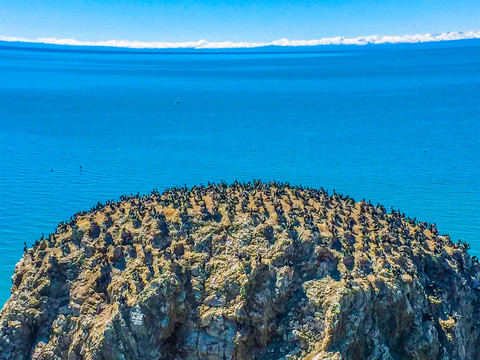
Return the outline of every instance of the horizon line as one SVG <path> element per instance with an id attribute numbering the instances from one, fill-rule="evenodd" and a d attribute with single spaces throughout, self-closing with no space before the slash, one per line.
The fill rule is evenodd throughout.
<path id="1" fill-rule="evenodd" d="M 280 39 L 269 42 L 249 42 L 211 41 L 204 40 L 177 42 L 155 42 L 120 40 L 92 41 L 82 41 L 74 39 L 45 38 L 31 39 L 16 37 L 10 37 L 0 36 L 0 41 L 11 42 L 36 43 L 55 45 L 106 47 L 128 48 L 135 49 L 224 49 L 247 48 L 255 48 L 273 46 L 283 47 L 341 45 L 350 45 L 389 44 L 412 43 L 421 43 L 460 40 L 475 39 L 480 39 L 480 31 L 473 31 L 461 32 L 456 31 L 437 34 L 430 33 L 410 35 L 377 35 L 361 36 L 353 38 L 341 37 L 343 36 L 306 40 L 292 40 L 285 38 Z"/>

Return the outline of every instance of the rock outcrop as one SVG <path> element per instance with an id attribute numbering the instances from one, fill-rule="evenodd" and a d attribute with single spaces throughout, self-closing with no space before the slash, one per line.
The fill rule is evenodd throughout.
<path id="1" fill-rule="evenodd" d="M 439 236 L 435 226 L 407 218 L 396 211 L 386 212 L 384 208 L 338 194 L 275 183 L 255 182 L 251 184 L 225 184 L 173 189 L 141 197 L 132 196 L 76 214 L 70 221 L 60 224 L 54 233 L 26 250 L 13 275 L 12 295 L 0 314 L 0 359 L 146 359 L 209 359 L 332 359 L 480 359 L 480 266 L 467 253 L 467 244 L 453 244 L 447 236 Z"/>

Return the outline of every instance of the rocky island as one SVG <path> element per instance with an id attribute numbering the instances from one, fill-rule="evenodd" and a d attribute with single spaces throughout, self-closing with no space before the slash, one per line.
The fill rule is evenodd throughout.
<path id="1" fill-rule="evenodd" d="M 399 212 L 335 193 L 284 184 L 255 182 L 251 183 L 215 184 L 190 188 L 176 188 L 143 196 L 131 196 L 98 205 L 90 211 L 77 213 L 71 220 L 60 224 L 55 233 L 43 238 L 25 252 L 12 277 L 12 294 L 0 314 L 0 359 L 88 359 L 92 360 L 143 359 L 213 360 L 240 359 L 303 359 L 308 360 L 373 359 L 480 359 L 480 265 L 467 253 L 468 247 L 465 243 L 453 243 L 448 236 L 439 235 L 435 225 L 408 218 Z"/>

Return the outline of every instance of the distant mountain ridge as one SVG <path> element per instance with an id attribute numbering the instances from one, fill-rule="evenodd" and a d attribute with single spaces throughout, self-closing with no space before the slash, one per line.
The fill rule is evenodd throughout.
<path id="1" fill-rule="evenodd" d="M 360 36 L 352 38 L 340 36 L 335 37 L 305 40 L 294 40 L 285 38 L 276 40 L 269 42 L 253 42 L 209 41 L 205 40 L 178 42 L 156 41 L 152 42 L 125 40 L 87 41 L 72 39 L 46 38 L 30 39 L 18 37 L 14 37 L 0 36 L 0 41 L 11 42 L 34 43 L 40 43 L 56 45 L 111 47 L 142 49 L 222 49 L 249 48 L 254 48 L 274 46 L 283 47 L 303 47 L 333 45 L 357 45 L 382 44 L 422 43 L 474 39 L 480 39 L 480 31 L 468 31 L 466 32 L 448 32 L 437 34 L 392 35 L 378 35 Z"/>

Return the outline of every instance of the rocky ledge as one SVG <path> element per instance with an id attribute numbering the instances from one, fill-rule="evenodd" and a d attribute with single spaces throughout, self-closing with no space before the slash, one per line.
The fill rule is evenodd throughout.
<path id="1" fill-rule="evenodd" d="M 386 212 L 383 207 L 334 193 L 282 184 L 254 182 L 247 184 L 225 184 L 173 189 L 141 197 L 131 196 L 76 214 L 70 221 L 60 224 L 54 233 L 27 249 L 13 276 L 12 295 L 0 314 L 0 359 L 205 359 L 212 360 L 235 359 L 476 359 L 480 358 L 479 264 L 467 254 L 467 244 L 451 242 L 448 236 L 440 236 L 434 225 L 408 218 L 396 211 Z"/>

